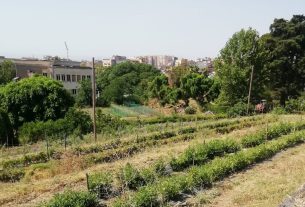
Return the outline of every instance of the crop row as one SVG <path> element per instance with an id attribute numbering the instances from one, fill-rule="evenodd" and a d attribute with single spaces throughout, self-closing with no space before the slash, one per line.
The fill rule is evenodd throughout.
<path id="1" fill-rule="evenodd" d="M 205 165 L 192 167 L 188 172 L 181 174 L 165 177 L 157 182 L 141 188 L 136 193 L 131 193 L 127 196 L 117 200 L 112 206 L 135 206 L 142 207 L 161 206 L 165 204 L 169 201 L 177 198 L 181 196 L 181 193 L 186 193 L 194 191 L 194 189 L 208 187 L 215 182 L 224 178 L 234 173 L 242 170 L 254 164 L 262 161 L 273 156 L 278 152 L 292 146 L 305 141 L 305 131 L 301 131 L 293 134 L 284 136 L 277 140 L 273 140 L 261 145 L 220 158 L 216 158 Z"/>
<path id="2" fill-rule="evenodd" d="M 77 147 L 73 149 L 73 152 L 78 155 L 90 154 L 91 153 L 97 153 L 86 157 L 86 160 L 90 163 L 95 163 L 108 162 L 130 156 L 148 147 L 158 144 L 158 139 L 160 144 L 165 144 L 173 142 L 184 141 L 190 140 L 194 136 L 178 136 L 180 135 L 193 133 L 197 131 L 197 128 L 200 129 L 206 128 L 215 130 L 220 133 L 223 132 L 228 132 L 250 126 L 258 124 L 262 119 L 261 115 L 256 117 L 250 117 L 239 120 L 217 122 L 215 123 L 208 123 L 204 125 L 195 127 L 186 127 L 182 128 L 177 131 L 170 131 L 153 134 L 149 136 L 139 137 L 134 140 L 122 142 L 123 141 L 117 140 L 112 142 L 104 145 L 94 145 L 87 147 Z M 31 165 L 31 164 L 47 162 L 50 158 L 56 159 L 60 159 L 61 152 L 52 150 L 48 153 L 42 152 L 35 154 L 29 154 L 19 158 L 7 160 L 1 163 L 4 168 L 13 167 L 23 167 Z M 218 130 L 220 126 L 221 130 Z"/>
<path id="3" fill-rule="evenodd" d="M 136 142 L 136 143 L 145 142 L 149 140 L 156 140 L 168 138 L 176 136 L 177 134 L 182 135 L 180 134 L 193 133 L 198 130 L 207 129 L 216 129 L 216 132 L 222 133 L 226 133 L 236 129 L 245 127 L 247 123 L 251 123 L 252 126 L 255 121 L 263 120 L 263 116 L 258 116 L 256 117 L 248 117 L 243 119 L 237 120 L 229 120 L 212 123 L 206 123 L 202 125 L 199 125 L 195 127 L 181 127 L 178 131 L 176 130 L 155 133 L 148 136 L 136 137 L 132 140 L 128 141 L 122 141 L 118 140 L 102 145 L 94 145 L 82 147 L 77 147 L 73 149 L 74 153 L 80 155 L 95 153 L 104 151 L 112 148 L 113 149 L 118 148 L 122 146 L 130 145 Z M 229 128 L 230 124 L 234 127 Z"/>
<path id="4" fill-rule="evenodd" d="M 88 186 L 95 186 L 92 188 L 90 187 L 90 190 L 98 194 L 100 197 L 105 198 L 110 197 L 110 194 L 114 195 L 126 188 L 130 190 L 136 189 L 140 187 L 154 182 L 164 175 L 170 175 L 174 171 L 181 171 L 194 165 L 201 165 L 217 157 L 236 152 L 242 149 L 244 141 L 248 139 L 252 136 L 254 140 L 260 140 L 265 137 L 266 130 L 262 130 L 257 133 L 243 137 L 240 143 L 232 139 L 218 140 L 213 140 L 205 144 L 201 144 L 188 148 L 179 156 L 171 159 L 167 164 L 161 160 L 159 160 L 150 167 L 149 167 L 140 171 L 128 164 L 124 169 L 122 167 L 123 175 L 111 176 L 120 178 L 117 183 L 121 183 L 121 189 L 114 189 L 109 182 L 105 182 L 105 179 L 99 179 L 105 177 L 104 173 L 98 173 L 92 176 L 89 183 L 95 183 Z M 269 128 L 270 132 L 269 134 L 271 139 L 277 138 L 294 130 L 299 130 L 305 128 L 305 122 L 292 124 L 289 123 L 283 124 L 278 124 Z M 261 144 L 263 142 L 257 142 L 257 145 Z M 108 173 L 106 177 L 110 177 Z M 264 142 L 268 140 L 265 138 Z"/>
<path id="5" fill-rule="evenodd" d="M 220 114 L 216 115 L 192 115 L 174 116 L 168 116 L 152 118 L 140 119 L 134 121 L 132 121 L 136 123 L 137 122 L 141 124 L 154 124 L 170 122 L 183 122 L 190 121 L 209 120 L 213 120 L 225 118 L 228 117 L 224 114 Z M 131 121 L 130 119 L 129 121 Z"/>
<path id="6" fill-rule="evenodd" d="M 143 140 L 134 141 L 127 144 L 126 145 L 116 149 L 105 151 L 87 156 L 86 159 L 88 163 L 93 163 L 95 164 L 105 162 L 109 162 L 123 158 L 128 157 L 145 149 L 149 147 L 154 146 L 166 144 L 181 141 L 185 141 L 189 140 L 193 138 L 193 136 L 187 136 L 191 133 L 196 132 L 196 128 L 191 127 L 179 130 L 177 134 L 170 132 L 162 133 L 159 135 L 150 136 L 150 137 Z M 241 124 L 236 124 L 232 127 L 233 126 L 222 127 L 222 130 L 226 128 L 225 132 L 229 132 L 233 130 L 251 126 L 256 125 L 258 120 L 253 118 L 245 121 Z M 186 132 L 186 136 L 180 136 L 184 134 Z M 217 131 L 217 128 L 213 129 Z"/>

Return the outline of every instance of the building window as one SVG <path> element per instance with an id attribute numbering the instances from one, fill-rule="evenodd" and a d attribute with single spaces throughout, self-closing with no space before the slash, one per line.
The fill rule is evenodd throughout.
<path id="1" fill-rule="evenodd" d="M 72 89 L 72 94 L 75 95 L 76 95 L 77 91 L 76 89 Z M 73 76 L 72 75 L 72 77 L 73 77 Z"/>
<path id="2" fill-rule="evenodd" d="M 82 75 L 82 80 L 85 80 L 86 78 L 86 76 L 84 75 Z"/>
<path id="3" fill-rule="evenodd" d="M 56 80 L 59 81 L 60 81 L 60 75 L 58 73 L 56 76 Z"/>
<path id="4" fill-rule="evenodd" d="M 87 75 L 87 79 L 90 80 L 91 80 L 91 76 L 89 75 Z"/>
<path id="5" fill-rule="evenodd" d="M 48 77 L 48 74 L 47 73 L 43 73 L 43 76 Z"/>
<path id="6" fill-rule="evenodd" d="M 76 75 L 72 75 L 72 82 L 76 82 Z"/>
<path id="7" fill-rule="evenodd" d="M 63 74 L 61 75 L 62 81 L 65 81 L 65 77 L 67 77 Z"/>
<path id="8" fill-rule="evenodd" d="M 77 75 L 77 82 L 80 82 L 81 80 L 81 76 L 79 75 Z"/>
<path id="9" fill-rule="evenodd" d="M 71 76 L 69 75 L 67 75 L 67 81 L 70 82 L 71 80 Z"/>

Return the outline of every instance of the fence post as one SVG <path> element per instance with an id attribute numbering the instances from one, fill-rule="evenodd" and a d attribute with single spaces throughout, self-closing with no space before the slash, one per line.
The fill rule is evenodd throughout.
<path id="1" fill-rule="evenodd" d="M 86 173 L 86 182 L 88 191 L 90 191 L 89 186 L 89 175 L 90 174 Z"/>
<path id="2" fill-rule="evenodd" d="M 50 159 L 49 150 L 49 144 L 48 139 L 46 135 L 46 131 L 44 134 L 46 142 L 47 153 L 48 161 Z"/>

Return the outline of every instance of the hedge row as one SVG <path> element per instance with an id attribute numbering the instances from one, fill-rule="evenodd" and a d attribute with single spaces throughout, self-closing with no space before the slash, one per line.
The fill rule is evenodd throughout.
<path id="1" fill-rule="evenodd" d="M 301 131 L 294 134 L 281 137 L 279 140 L 274 140 L 269 142 L 247 150 L 245 151 L 240 151 L 234 154 L 226 156 L 221 158 L 217 158 L 205 165 L 191 168 L 187 173 L 176 175 L 166 178 L 166 177 L 158 182 L 141 188 L 136 192 L 117 200 L 113 205 L 122 207 L 125 206 L 142 207 L 161 206 L 170 200 L 180 197 L 182 193 L 190 192 L 197 188 L 204 188 L 209 186 L 216 181 L 220 180 L 235 172 L 241 171 L 251 165 L 259 162 L 271 157 L 280 151 L 305 141 L 305 131 Z"/>

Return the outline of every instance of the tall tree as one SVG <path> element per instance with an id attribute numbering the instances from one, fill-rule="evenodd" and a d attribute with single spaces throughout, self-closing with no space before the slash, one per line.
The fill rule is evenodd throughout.
<path id="1" fill-rule="evenodd" d="M 192 98 L 202 104 L 207 103 L 214 100 L 218 95 L 216 84 L 213 79 L 210 78 L 204 75 L 203 75 L 196 73 L 189 73 L 181 78 L 180 90 L 182 94 L 182 97 L 186 104 L 187 106 L 189 102 L 189 98 Z"/>
<path id="2" fill-rule="evenodd" d="M 250 75 L 252 67 L 254 67 L 254 71 L 252 93 L 252 100 L 256 100 L 260 98 L 264 84 L 263 84 L 266 78 L 264 74 L 263 68 L 262 49 L 259 39 L 259 35 L 257 31 L 250 28 L 246 30 L 243 29 L 232 36 L 226 44 L 224 48 L 220 52 L 220 56 L 216 59 L 215 64 L 216 76 L 221 86 L 221 90 L 219 100 L 221 103 L 229 105 L 233 105 L 238 102 L 245 102 L 248 96 L 248 91 L 250 79 Z"/>
<path id="3" fill-rule="evenodd" d="M 305 16 L 301 15 L 294 15 L 290 21 L 283 19 L 275 19 L 273 23 L 270 27 L 270 33 L 265 35 L 263 38 L 265 48 L 265 54 L 267 54 L 266 68 L 268 71 L 270 79 L 268 86 L 275 96 L 274 98 L 280 100 L 281 105 L 285 105 L 285 101 L 290 97 L 295 97 L 299 95 L 299 92 L 304 90 L 305 86 Z"/>
<path id="4" fill-rule="evenodd" d="M 83 107 L 86 106 L 91 106 L 92 104 L 92 82 L 88 79 L 81 81 L 80 86 L 81 86 L 76 97 L 76 102 L 77 106 Z"/>
<path id="5" fill-rule="evenodd" d="M 12 81 L 12 80 L 15 76 L 14 67 L 13 63 L 10 61 L 6 60 L 1 63 L 0 64 L 0 85 L 5 84 L 11 81 Z"/>

